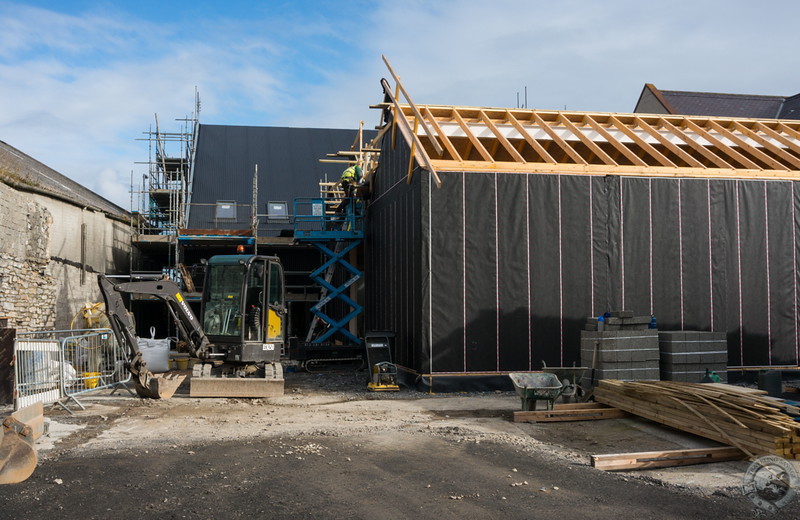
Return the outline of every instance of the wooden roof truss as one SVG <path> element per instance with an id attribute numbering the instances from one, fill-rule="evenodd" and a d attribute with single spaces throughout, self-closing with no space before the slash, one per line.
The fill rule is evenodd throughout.
<path id="1" fill-rule="evenodd" d="M 381 137 L 391 126 L 392 135 L 401 134 L 412 150 L 408 172 L 410 181 L 414 162 L 430 171 L 436 183 L 440 184 L 436 171 L 492 171 L 605 175 L 800 180 L 800 121 L 743 119 L 665 115 L 594 113 L 516 109 L 421 105 L 415 105 L 384 56 L 385 63 L 396 83 L 394 90 L 383 80 L 386 100 L 372 107 L 392 111 L 391 124 L 381 130 Z"/>

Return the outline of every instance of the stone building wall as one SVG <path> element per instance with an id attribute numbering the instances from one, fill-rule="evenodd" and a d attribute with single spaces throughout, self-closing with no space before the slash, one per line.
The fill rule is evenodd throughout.
<path id="1" fill-rule="evenodd" d="M 52 218 L 47 208 L 33 201 L 26 195 L 0 182 L 0 259 L 0 315 L 10 317 L 9 324 L 22 331 L 51 329 L 55 326 L 56 318 L 54 304 L 56 292 L 56 284 L 50 268 L 50 258 L 49 249 Z"/>
<path id="2" fill-rule="evenodd" d="M 0 182 L 0 315 L 11 317 L 10 325 L 24 331 L 79 328 L 79 323 L 73 323 L 73 319 L 85 304 L 101 301 L 96 279 L 97 273 L 117 274 L 129 271 L 131 245 L 129 224 L 108 217 L 103 213 L 39 194 L 20 191 Z"/>

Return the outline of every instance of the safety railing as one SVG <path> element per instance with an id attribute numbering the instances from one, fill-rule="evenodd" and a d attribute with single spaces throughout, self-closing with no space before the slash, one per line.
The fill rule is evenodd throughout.
<path id="1" fill-rule="evenodd" d="M 67 404 L 71 401 L 83 408 L 76 396 L 88 392 L 105 388 L 126 388 L 131 377 L 124 365 L 128 354 L 118 345 L 111 329 L 85 329 L 81 330 L 47 331 L 19 333 L 15 341 L 15 374 L 16 378 L 15 409 L 37 402 L 48 404 L 57 403 L 69 411 Z"/>
<path id="2" fill-rule="evenodd" d="M 357 238 L 363 238 L 363 200 L 356 198 L 346 198 L 339 202 L 336 207 L 331 207 L 329 199 L 317 198 L 297 198 L 294 203 L 294 239 L 309 240 L 349 240 Z"/>

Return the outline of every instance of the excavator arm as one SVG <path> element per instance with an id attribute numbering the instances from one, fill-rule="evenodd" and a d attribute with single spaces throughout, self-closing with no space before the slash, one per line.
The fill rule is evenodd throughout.
<path id="1" fill-rule="evenodd" d="M 120 346 L 127 352 L 128 358 L 126 365 L 132 376 L 137 393 L 140 397 L 161 398 L 170 398 L 186 376 L 155 376 L 147 367 L 139 348 L 134 326 L 120 293 L 141 294 L 155 296 L 165 302 L 180 331 L 182 337 L 187 343 L 191 355 L 206 359 L 210 352 L 209 342 L 197 320 L 174 282 L 167 280 L 131 282 L 115 285 L 110 282 L 104 275 L 100 274 L 97 279 L 106 307 L 106 311 L 111 327 Z"/>

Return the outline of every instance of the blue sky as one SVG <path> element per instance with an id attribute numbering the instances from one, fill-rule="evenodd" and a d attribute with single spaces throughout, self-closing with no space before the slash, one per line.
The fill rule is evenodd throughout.
<path id="1" fill-rule="evenodd" d="M 147 142 L 140 140 L 158 117 L 164 131 L 179 131 L 178 120 L 192 114 L 196 87 L 201 99 L 200 123 L 212 124 L 357 128 L 359 121 L 374 127 L 380 115 L 368 106 L 382 100 L 379 78 L 390 76 L 380 57 L 385 53 L 416 103 L 514 107 L 526 88 L 530 108 L 630 112 L 647 81 L 663 89 L 779 95 L 800 93 L 796 28 L 800 13 L 800 2 L 727 0 L 652 2 L 637 0 L 483 0 L 259 1 L 0 1 L 0 139 L 129 210 L 131 175 L 140 179 L 148 156 Z"/>

